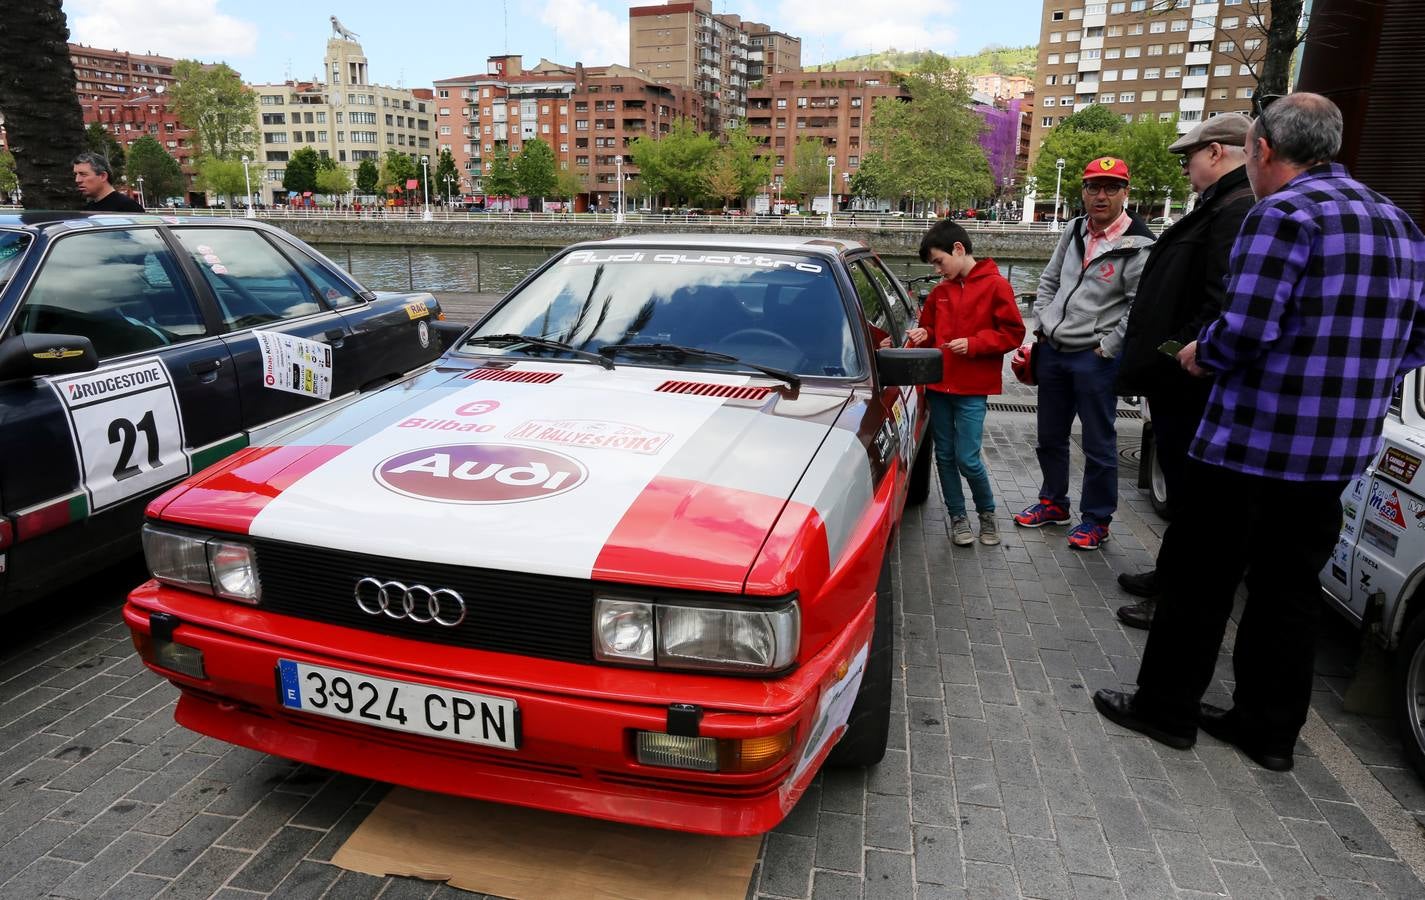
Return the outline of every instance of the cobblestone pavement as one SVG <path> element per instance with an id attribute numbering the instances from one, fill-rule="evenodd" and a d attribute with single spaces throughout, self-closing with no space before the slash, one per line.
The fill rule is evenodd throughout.
<path id="1" fill-rule="evenodd" d="M 907 516 L 898 554 L 899 629 L 892 748 L 875 770 L 824 772 L 789 818 L 766 839 L 749 898 L 914 898 L 1421 897 L 1425 888 L 1402 858 L 1425 847 L 1414 814 L 1425 812 L 1425 791 L 1400 758 L 1387 723 L 1345 711 L 1343 703 L 1356 657 L 1356 637 L 1328 615 L 1315 708 L 1293 773 L 1269 774 L 1205 734 L 1193 751 L 1172 751 L 1104 722 L 1089 705 L 1094 688 L 1132 683 L 1144 637 L 1116 622 L 1116 573 L 1147 566 L 1162 528 L 1124 466 L 1120 514 L 1104 551 L 1085 554 L 1066 548 L 1062 529 L 1015 530 L 1007 517 L 1037 493 L 1032 415 L 998 412 L 990 414 L 986 442 L 1005 540 L 1001 547 L 951 547 L 938 499 Z M 420 898 L 473 896 L 444 885 L 343 872 L 327 860 L 385 793 L 386 787 L 199 738 L 171 721 L 175 690 L 138 664 L 118 615 L 123 586 L 141 577 L 131 566 L 0 624 L 0 897 Z M 1122 420 L 1120 444 L 1136 447 L 1138 423 Z"/>

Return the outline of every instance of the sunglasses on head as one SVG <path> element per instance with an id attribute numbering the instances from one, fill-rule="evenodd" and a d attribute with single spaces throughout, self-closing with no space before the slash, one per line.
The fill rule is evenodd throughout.
<path id="1" fill-rule="evenodd" d="M 1269 147 L 1274 145 L 1265 117 L 1266 109 L 1274 102 L 1284 95 L 1268 94 L 1263 95 L 1254 93 L 1252 100 L 1260 135 L 1267 143 Z"/>

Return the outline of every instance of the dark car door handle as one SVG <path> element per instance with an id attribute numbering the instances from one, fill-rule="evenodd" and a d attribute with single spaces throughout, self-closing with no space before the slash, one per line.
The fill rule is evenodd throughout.
<path id="1" fill-rule="evenodd" d="M 326 332 L 322 335 L 332 348 L 339 348 L 343 346 L 345 337 L 345 332 L 339 329 Z"/>
<path id="2" fill-rule="evenodd" d="M 217 358 L 213 359 L 196 361 L 189 364 L 188 368 L 191 373 L 198 376 L 200 381 L 204 383 L 211 383 L 216 380 L 218 371 L 222 364 L 222 360 Z"/>

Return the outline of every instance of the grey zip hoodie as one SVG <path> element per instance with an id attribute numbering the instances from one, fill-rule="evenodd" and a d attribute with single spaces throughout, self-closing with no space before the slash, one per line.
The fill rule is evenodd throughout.
<path id="1" fill-rule="evenodd" d="M 1056 348 L 1068 351 L 1088 350 L 1098 346 L 1106 358 L 1116 357 L 1121 351 L 1129 313 L 1154 234 L 1135 216 L 1127 231 L 1114 242 L 1098 247 L 1095 255 L 1086 268 L 1082 263 L 1087 237 L 1087 220 L 1081 215 L 1068 224 L 1041 276 L 1033 309 L 1035 335 L 1052 342 Z"/>

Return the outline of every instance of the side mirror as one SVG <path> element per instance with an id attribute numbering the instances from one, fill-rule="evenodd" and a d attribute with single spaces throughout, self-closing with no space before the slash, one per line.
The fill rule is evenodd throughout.
<path id="1" fill-rule="evenodd" d="M 943 379 L 943 356 L 938 348 L 881 348 L 876 350 L 876 361 L 879 378 L 882 386 L 905 386 L 937 383 Z"/>
<path id="2" fill-rule="evenodd" d="M 445 320 L 435 320 L 431 322 L 432 330 L 440 337 L 442 350 L 448 350 L 454 346 L 457 341 L 471 326 L 467 324 L 452 322 Z"/>
<path id="3" fill-rule="evenodd" d="M 98 368 L 98 358 L 89 338 L 77 335 L 33 333 L 23 333 L 0 340 L 0 380 L 61 375 L 90 371 Z"/>

